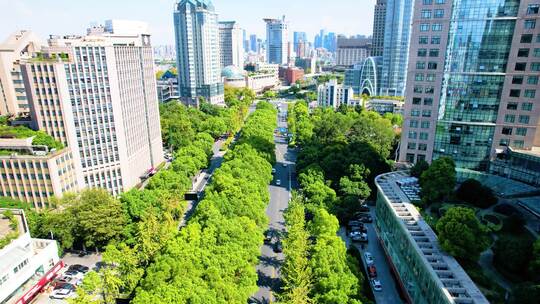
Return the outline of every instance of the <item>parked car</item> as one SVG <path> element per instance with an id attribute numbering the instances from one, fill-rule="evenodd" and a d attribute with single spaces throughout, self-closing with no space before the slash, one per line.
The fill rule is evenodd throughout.
<path id="1" fill-rule="evenodd" d="M 358 217 L 358 220 L 363 223 L 372 223 L 373 221 L 372 216 L 368 214 L 365 214 L 365 215 Z"/>
<path id="2" fill-rule="evenodd" d="M 351 220 L 353 221 L 349 221 L 348 224 L 349 227 L 358 226 L 362 225 L 362 223 L 361 222 L 356 220 Z"/>
<path id="3" fill-rule="evenodd" d="M 377 276 L 377 271 L 375 266 L 373 265 L 371 265 L 367 267 L 369 277 L 372 278 L 378 277 Z"/>
<path id="4" fill-rule="evenodd" d="M 272 174 L 275 174 L 276 173 L 276 169 L 274 168 L 272 168 Z"/>
<path id="5" fill-rule="evenodd" d="M 357 233 L 352 236 L 351 237 L 352 241 L 355 242 L 366 242 L 368 241 L 368 237 L 366 233 L 360 232 L 361 233 Z"/>
<path id="6" fill-rule="evenodd" d="M 363 205 L 360 205 L 359 210 L 361 212 L 369 212 L 370 210 L 369 206 L 365 204 L 361 204 Z"/>
<path id="7" fill-rule="evenodd" d="M 367 251 L 365 253 L 364 251 L 364 256 L 366 264 L 367 265 L 369 266 L 370 265 L 374 263 L 374 259 L 371 253 Z"/>
<path id="8" fill-rule="evenodd" d="M 73 271 L 82 273 L 86 273 L 91 269 L 88 267 L 83 265 L 77 264 L 73 264 L 75 265 L 71 265 L 68 267 L 68 271 Z"/>
<path id="9" fill-rule="evenodd" d="M 278 187 L 279 186 L 281 185 L 281 180 L 277 179 L 275 183 Z"/>
<path id="10" fill-rule="evenodd" d="M 283 163 L 283 167 L 287 167 L 287 163 Z"/>
<path id="11" fill-rule="evenodd" d="M 375 279 L 372 279 L 371 282 L 372 287 L 373 285 L 373 290 L 378 292 L 382 291 L 382 286 L 379 280 Z"/>
<path id="12" fill-rule="evenodd" d="M 65 299 L 69 297 L 73 294 L 75 290 L 75 286 L 71 284 L 64 284 L 66 285 L 62 285 L 60 288 L 53 290 L 53 291 L 49 297 L 53 299 Z"/>

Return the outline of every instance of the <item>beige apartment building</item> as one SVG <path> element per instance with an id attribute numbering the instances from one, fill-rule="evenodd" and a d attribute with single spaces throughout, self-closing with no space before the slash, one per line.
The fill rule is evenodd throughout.
<path id="1" fill-rule="evenodd" d="M 149 169 L 157 167 L 164 161 L 152 47 L 145 23 L 130 21 L 107 21 L 105 25 L 91 28 L 85 36 L 51 36 L 47 45 L 20 64 L 29 100 L 33 128 L 43 130 L 72 149 L 77 170 L 81 170 L 85 187 L 98 187 L 107 189 L 115 195 L 128 190 L 140 183 L 142 177 Z"/>
<path id="2" fill-rule="evenodd" d="M 73 154 L 69 148 L 65 148 L 59 151 L 54 151 L 41 146 L 36 146 L 32 144 L 33 137 L 18 139 L 0 139 L 0 149 L 3 153 L 0 154 L 0 196 L 7 197 L 32 204 L 36 209 L 40 209 L 48 207 L 53 197 L 60 197 L 67 192 L 76 192 L 80 190 L 83 185 L 83 180 L 81 175 L 74 160 Z"/>
<path id="3" fill-rule="evenodd" d="M 540 115 L 540 4 L 539 0 L 507 1 L 496 9 L 484 1 L 478 0 L 463 2 L 444 0 L 415 0 L 407 78 L 404 125 L 399 160 L 412 163 L 422 159 L 429 161 L 445 156 L 451 156 L 459 167 L 487 171 L 492 160 L 507 147 L 527 151 L 540 145 L 539 119 Z"/>
<path id="4" fill-rule="evenodd" d="M 6 40 L 0 43 L 0 115 L 11 115 L 28 114 L 29 110 L 29 106 L 23 81 L 20 68 L 20 61 L 27 58 L 31 57 L 33 53 L 41 47 L 38 37 L 29 31 L 18 31 L 9 36 Z"/>

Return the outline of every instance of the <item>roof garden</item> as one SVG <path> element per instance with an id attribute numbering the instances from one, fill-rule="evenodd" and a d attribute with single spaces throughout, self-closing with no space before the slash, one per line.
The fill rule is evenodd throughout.
<path id="1" fill-rule="evenodd" d="M 32 138 L 32 146 L 46 146 L 50 150 L 54 149 L 59 150 L 63 149 L 64 145 L 43 131 L 35 131 L 24 126 L 19 126 L 15 127 L 7 125 L 4 119 L 0 118 L 0 139 L 19 139 Z M 13 153 L 12 149 L 4 149 L 0 151 L 0 155 L 9 155 Z"/>

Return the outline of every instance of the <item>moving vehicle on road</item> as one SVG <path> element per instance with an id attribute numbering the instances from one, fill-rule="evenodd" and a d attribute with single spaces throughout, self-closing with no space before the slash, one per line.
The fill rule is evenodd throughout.
<path id="1" fill-rule="evenodd" d="M 377 271 L 375 266 L 374 265 L 370 265 L 369 267 L 368 265 L 367 271 L 368 269 L 368 274 L 370 278 L 376 278 L 377 276 Z"/>
<path id="2" fill-rule="evenodd" d="M 365 253 L 364 251 L 364 256 L 366 264 L 367 265 L 369 266 L 370 265 L 374 264 L 374 259 L 371 253 L 367 251 Z"/>
<path id="3" fill-rule="evenodd" d="M 378 292 L 382 291 L 382 286 L 380 281 L 376 279 L 372 279 L 371 282 L 371 284 L 373 288 L 373 290 Z"/>

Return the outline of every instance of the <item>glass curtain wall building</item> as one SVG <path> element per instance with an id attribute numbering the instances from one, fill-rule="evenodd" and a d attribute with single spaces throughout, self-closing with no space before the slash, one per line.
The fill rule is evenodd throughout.
<path id="1" fill-rule="evenodd" d="M 540 145 L 540 135 L 537 130 L 540 106 L 533 102 L 538 100 L 537 92 L 540 73 L 540 27 L 535 26 L 540 20 L 540 5 L 537 0 L 416 0 L 412 30 L 407 81 L 404 126 L 399 159 L 405 162 L 414 162 L 424 159 L 428 161 L 445 156 L 453 157 L 458 167 L 475 170 L 486 171 L 497 154 L 508 146 L 519 149 L 530 150 Z"/>
<path id="2" fill-rule="evenodd" d="M 414 0 L 388 0 L 386 4 L 386 12 L 384 36 L 383 61 L 381 80 L 381 90 L 378 95 L 403 96 L 405 91 L 406 78 L 409 53 L 409 47 L 414 4 Z"/>

